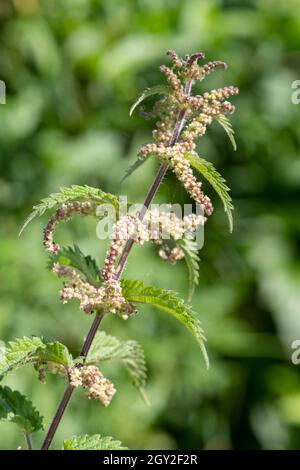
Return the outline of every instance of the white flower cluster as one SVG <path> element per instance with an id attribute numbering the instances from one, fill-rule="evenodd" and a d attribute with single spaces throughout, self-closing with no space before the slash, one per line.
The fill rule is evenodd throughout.
<path id="1" fill-rule="evenodd" d="M 127 319 L 129 315 L 132 315 L 136 313 L 136 309 L 133 304 L 128 303 L 123 296 L 121 287 L 118 281 L 112 279 L 109 283 L 105 283 L 100 287 L 96 287 L 87 282 L 82 280 L 77 272 L 70 267 L 55 263 L 53 267 L 53 272 L 59 277 L 65 277 L 70 279 L 70 283 L 65 284 L 60 294 L 61 302 L 66 303 L 73 299 L 79 300 L 81 309 L 86 313 L 93 313 L 93 311 L 97 311 L 105 313 L 118 313 L 123 319 Z"/>
<path id="2" fill-rule="evenodd" d="M 167 245 L 164 245 L 160 247 L 159 252 L 158 252 L 160 257 L 165 261 L 173 265 L 178 261 L 184 258 L 185 254 L 181 247 L 178 245 L 172 248 Z"/>
<path id="3" fill-rule="evenodd" d="M 195 232 L 198 226 L 204 224 L 205 218 L 201 215 L 190 214 L 182 219 L 178 218 L 174 212 L 154 210 L 148 210 L 143 221 L 136 217 L 128 215 L 121 218 L 114 226 L 111 245 L 107 253 L 104 263 L 104 268 L 101 274 L 102 279 L 108 284 L 114 280 L 116 275 L 115 263 L 122 251 L 127 241 L 131 238 L 136 243 L 140 245 L 146 242 L 152 242 L 161 244 L 165 238 L 176 240 L 182 239 L 186 232 L 192 233 Z"/>
<path id="4" fill-rule="evenodd" d="M 69 381 L 72 386 L 76 388 L 81 386 L 86 389 L 87 389 L 88 393 L 87 395 L 89 399 L 94 400 L 100 400 L 106 408 L 109 405 L 113 397 L 116 392 L 115 388 L 111 381 L 104 377 L 104 376 L 97 366 L 91 365 L 85 366 L 84 364 L 82 367 L 78 366 L 75 366 L 69 369 Z"/>
<path id="5" fill-rule="evenodd" d="M 142 154 L 153 153 L 157 155 L 162 160 L 168 162 L 178 179 L 184 186 L 189 195 L 198 203 L 203 206 L 204 210 L 207 215 L 211 215 L 213 211 L 213 206 L 209 197 L 205 195 L 201 189 L 202 183 L 197 181 L 190 164 L 188 160 L 185 158 L 184 153 L 191 149 L 189 140 L 184 142 L 180 142 L 171 147 L 166 147 L 162 145 L 153 144 L 149 144 L 143 147 Z M 198 128 L 195 127 L 195 132 L 200 132 Z M 194 131 L 192 126 L 190 133 Z"/>
<path id="6" fill-rule="evenodd" d="M 190 164 L 188 160 L 183 156 L 182 152 L 178 151 L 173 147 L 173 154 L 170 160 L 170 164 L 174 173 L 176 174 L 177 178 L 181 181 L 189 195 L 198 203 L 202 205 L 206 214 L 211 215 L 213 211 L 213 206 L 209 197 L 203 193 L 202 188 L 201 190 L 202 183 L 197 181 L 196 177 L 194 175 Z"/>

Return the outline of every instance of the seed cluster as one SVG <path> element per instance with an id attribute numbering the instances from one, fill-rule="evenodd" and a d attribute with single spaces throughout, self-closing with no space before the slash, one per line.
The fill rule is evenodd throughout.
<path id="1" fill-rule="evenodd" d="M 181 69 L 184 65 L 184 60 L 180 58 L 174 50 L 168 50 L 166 54 L 172 58 L 173 66 L 178 69 Z"/>
<path id="2" fill-rule="evenodd" d="M 116 313 L 120 315 L 123 319 L 127 319 L 129 315 L 133 315 L 136 313 L 136 309 L 134 305 L 127 302 L 123 296 L 121 287 L 118 281 L 111 279 L 109 283 L 105 283 L 100 287 L 96 287 L 85 281 L 83 281 L 75 269 L 56 263 L 53 265 L 53 272 L 59 277 L 69 278 L 70 282 L 65 284 L 60 293 L 60 298 L 63 303 L 66 303 L 73 299 L 79 300 L 81 309 L 88 314 L 95 312 L 93 311 Z"/>
<path id="3" fill-rule="evenodd" d="M 191 214 L 182 218 L 178 218 L 174 212 L 161 211 L 157 210 L 148 210 L 143 221 L 136 217 L 128 215 L 121 218 L 114 226 L 111 245 L 107 253 L 104 263 L 104 268 L 101 275 L 102 279 L 107 283 L 111 283 L 114 279 L 116 274 L 115 263 L 122 251 L 126 242 L 131 238 L 136 243 L 140 245 L 150 241 L 158 244 L 162 244 L 164 239 L 169 239 L 178 240 L 183 238 L 186 233 L 191 233 L 195 232 L 198 226 L 204 224 L 205 218 L 201 215 Z"/>
<path id="4" fill-rule="evenodd" d="M 224 68 L 225 70 L 229 67 L 228 66 L 225 62 L 221 61 L 212 61 L 210 62 L 209 62 L 202 67 L 202 79 L 207 75 L 208 75 L 214 71 L 215 71 L 216 68 Z"/>
<path id="5" fill-rule="evenodd" d="M 174 92 L 174 95 L 180 103 L 183 99 L 183 89 L 181 81 L 175 73 L 168 67 L 164 65 L 160 66 L 160 71 L 165 74 L 166 78 Z"/>
<path id="6" fill-rule="evenodd" d="M 205 57 L 203 53 L 197 53 L 180 58 L 174 50 L 167 51 L 173 62 L 173 70 L 165 66 L 159 68 L 165 75 L 174 93 L 169 97 L 159 101 L 159 105 L 157 109 L 160 118 L 153 133 L 155 143 L 144 145 L 139 152 L 144 157 L 150 154 L 155 154 L 159 159 L 168 162 L 176 176 L 183 184 L 189 195 L 198 203 L 202 205 L 206 214 L 211 215 L 213 211 L 213 207 L 209 197 L 204 194 L 201 189 L 201 183 L 197 181 L 190 164 L 186 157 L 186 153 L 194 153 L 196 148 L 196 139 L 203 136 L 206 132 L 208 126 L 212 124 L 214 118 L 227 113 L 233 113 L 235 109 L 234 105 L 226 100 L 231 96 L 238 94 L 239 90 L 233 86 L 229 86 L 206 92 L 202 95 L 190 96 L 185 95 L 183 91 L 182 79 L 187 80 L 201 80 L 207 75 L 214 71 L 217 67 L 227 68 L 227 64 L 221 61 L 215 61 L 209 62 L 201 67 L 198 64 L 198 60 Z M 181 109 L 185 109 L 185 127 L 179 140 L 173 145 L 172 139 L 175 123 Z"/>
<path id="7" fill-rule="evenodd" d="M 82 367 L 76 366 L 69 369 L 69 381 L 72 386 L 76 388 L 81 386 L 87 390 L 87 395 L 89 399 L 94 400 L 100 400 L 106 408 L 109 405 L 113 397 L 116 392 L 115 388 L 111 381 L 104 377 L 101 371 L 96 366 L 92 365 L 83 365 Z"/>
<path id="8" fill-rule="evenodd" d="M 211 215 L 213 211 L 213 206 L 209 197 L 204 194 L 201 188 L 202 183 L 198 181 L 194 175 L 193 171 L 189 162 L 184 154 L 188 151 L 189 143 L 188 141 L 183 144 L 180 142 L 171 147 L 167 147 L 155 144 L 149 144 L 142 149 L 142 155 L 144 156 L 148 153 L 154 153 L 162 160 L 167 162 L 178 179 L 184 186 L 186 190 L 191 197 L 193 199 L 202 206 L 207 215 Z M 194 130 L 189 132 L 199 132 L 199 128 L 195 126 Z"/>
<path id="9" fill-rule="evenodd" d="M 171 57 L 173 63 L 173 67 L 178 70 L 177 71 L 178 76 L 185 79 L 193 79 L 197 80 L 201 79 L 201 75 L 202 69 L 198 64 L 198 60 L 201 60 L 205 58 L 205 54 L 201 52 L 185 56 L 184 58 L 180 58 L 175 51 L 171 50 L 167 50 L 167 55 Z"/>
<path id="10" fill-rule="evenodd" d="M 168 262 L 173 265 L 178 261 L 184 258 L 184 252 L 180 246 L 178 245 L 172 248 L 167 245 L 164 245 L 160 247 L 159 251 L 159 255 L 164 261 Z"/>
<path id="11" fill-rule="evenodd" d="M 75 202 L 64 204 L 59 208 L 49 220 L 47 225 L 44 230 L 44 245 L 46 250 L 53 253 L 57 254 L 60 250 L 60 246 L 54 242 L 54 232 L 56 227 L 59 223 L 68 221 L 75 213 L 79 214 L 83 216 L 90 215 L 94 215 L 96 208 L 96 203 L 90 202 L 81 202 L 75 201 Z"/>
<path id="12" fill-rule="evenodd" d="M 191 167 L 189 161 L 185 158 L 181 152 L 176 152 L 176 150 L 170 160 L 170 164 L 173 171 L 177 177 L 183 184 L 186 190 L 193 200 L 202 205 L 206 214 L 209 216 L 213 213 L 213 206 L 209 197 L 205 195 L 201 188 L 202 183 L 197 181 L 196 177 L 194 175 Z"/>
<path id="13" fill-rule="evenodd" d="M 179 110 L 178 102 L 174 101 L 174 98 L 170 97 L 169 98 L 162 100 L 160 107 L 162 110 L 160 113 L 160 118 L 156 124 L 156 129 L 153 130 L 152 134 L 155 141 L 159 144 L 167 146 L 171 144 L 172 139 L 177 118 Z"/>

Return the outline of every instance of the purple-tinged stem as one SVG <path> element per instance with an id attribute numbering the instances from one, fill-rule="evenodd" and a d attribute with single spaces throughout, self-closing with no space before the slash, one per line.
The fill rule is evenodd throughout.
<path id="1" fill-rule="evenodd" d="M 29 433 L 25 432 L 24 435 L 26 442 L 27 446 L 27 450 L 33 450 L 32 444 L 31 437 Z"/>
<path id="2" fill-rule="evenodd" d="M 41 450 L 48 450 L 52 442 L 53 438 L 60 423 L 63 415 L 72 395 L 73 391 L 74 391 L 74 387 L 70 385 L 69 384 L 65 391 L 62 399 L 57 410 L 49 429 L 45 439 L 41 448 Z"/>
<path id="3" fill-rule="evenodd" d="M 74 386 L 68 385 L 54 417 L 42 446 L 41 450 L 48 450 L 50 446 L 74 390 Z M 162 164 L 150 189 L 146 198 L 142 209 L 139 215 L 141 221 L 144 217 L 153 200 L 162 181 L 168 169 L 168 164 Z M 103 315 L 97 314 L 95 318 L 85 341 L 81 352 L 81 356 L 86 357 L 102 319 Z M 116 279 L 119 279 L 123 271 L 134 242 L 133 240 L 128 240 L 118 264 L 116 275 Z M 173 134 L 170 146 L 174 146 L 178 140 L 185 121 L 186 110 L 182 109 L 179 113 L 176 125 Z M 189 96 L 191 92 L 192 80 L 188 80 L 185 86 L 184 95 Z"/>
<path id="4" fill-rule="evenodd" d="M 62 399 L 56 413 L 50 426 L 47 434 L 43 443 L 41 450 L 48 450 L 50 446 L 57 429 L 59 425 L 65 410 L 71 398 L 74 388 L 70 384 L 65 391 Z M 103 318 L 103 314 L 97 314 L 95 317 L 92 325 L 87 336 L 81 351 L 80 356 L 86 357 L 91 346 L 93 340 L 100 324 Z"/>

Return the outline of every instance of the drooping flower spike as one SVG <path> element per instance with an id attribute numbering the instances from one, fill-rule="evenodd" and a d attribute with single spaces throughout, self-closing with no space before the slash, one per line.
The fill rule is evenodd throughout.
<path id="1" fill-rule="evenodd" d="M 167 239 L 178 240 L 182 239 L 186 233 L 191 234 L 195 232 L 198 226 L 204 224 L 205 218 L 201 215 L 192 214 L 184 217 L 181 219 L 177 217 L 174 212 L 170 212 L 155 210 L 149 210 L 142 222 L 138 217 L 134 217 L 129 215 L 122 217 L 114 226 L 112 237 L 112 242 L 106 256 L 104 263 L 104 267 L 101 276 L 104 282 L 110 283 L 114 278 L 116 273 L 115 268 L 115 264 L 117 259 L 121 253 L 126 243 L 129 239 L 133 239 L 135 243 L 141 245 L 148 241 L 161 245 L 166 237 Z"/>
<path id="2" fill-rule="evenodd" d="M 64 204 L 58 209 L 50 219 L 44 230 L 44 245 L 46 250 L 53 253 L 57 254 L 60 250 L 60 245 L 54 242 L 54 233 L 56 226 L 60 223 L 69 221 L 74 214 L 78 214 L 82 216 L 95 215 L 97 207 L 97 203 L 88 201 L 84 202 L 75 201 L 75 202 Z"/>

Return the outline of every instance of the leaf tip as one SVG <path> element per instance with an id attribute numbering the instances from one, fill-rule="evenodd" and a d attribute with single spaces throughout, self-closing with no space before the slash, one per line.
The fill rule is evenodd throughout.
<path id="1" fill-rule="evenodd" d="M 145 404 L 150 407 L 151 405 L 151 403 L 144 388 L 142 387 L 140 387 L 139 390 L 139 392 Z"/>
<path id="2" fill-rule="evenodd" d="M 21 227 L 19 231 L 18 236 L 20 237 L 28 225 L 32 220 L 34 218 L 33 214 L 32 214 L 28 216 Z"/>

